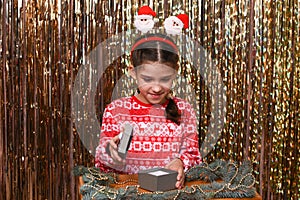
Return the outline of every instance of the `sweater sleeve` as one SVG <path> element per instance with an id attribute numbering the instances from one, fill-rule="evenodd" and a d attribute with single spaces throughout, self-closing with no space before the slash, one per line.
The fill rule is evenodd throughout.
<path id="1" fill-rule="evenodd" d="M 114 106 L 115 105 L 111 104 L 106 107 L 103 115 L 102 120 L 101 130 L 99 143 L 96 149 L 95 160 L 95 166 L 99 168 L 101 171 L 105 172 L 109 172 L 116 171 L 113 168 L 116 169 L 116 165 L 112 168 L 113 165 L 113 161 L 109 154 L 109 152 L 107 152 L 107 146 L 109 141 L 114 137 L 120 133 L 118 122 L 115 115 L 114 114 Z"/>
<path id="2" fill-rule="evenodd" d="M 199 164 L 203 161 L 202 160 L 199 150 L 199 144 L 197 126 L 197 120 L 195 112 L 191 105 L 189 103 L 185 103 L 185 108 L 182 112 L 182 124 L 184 128 L 183 133 L 183 140 L 181 148 L 179 153 L 179 157 L 182 161 L 184 165 L 184 170 L 186 171 L 192 167 Z"/>

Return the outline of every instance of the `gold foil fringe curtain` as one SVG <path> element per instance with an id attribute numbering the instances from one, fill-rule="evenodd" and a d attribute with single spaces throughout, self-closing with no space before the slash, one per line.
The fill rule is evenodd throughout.
<path id="1" fill-rule="evenodd" d="M 84 62 L 84 56 L 90 52 L 101 42 L 114 35 L 132 28 L 134 16 L 141 5 L 149 5 L 157 12 L 159 21 L 155 26 L 160 26 L 166 17 L 183 12 L 188 13 L 190 18 L 190 28 L 186 34 L 202 45 L 216 64 L 222 75 L 222 80 L 225 85 L 227 102 L 226 122 L 223 128 L 222 135 L 214 149 L 204 160 L 211 161 L 216 158 L 238 160 L 251 159 L 256 175 L 257 189 L 264 199 L 299 199 L 300 167 L 299 149 L 300 53 L 300 0 L 282 1 L 223 1 L 219 0 L 209 1 L 90 1 L 28 1 L 2 0 L 0 4 L 0 75 L 1 79 L 0 84 L 0 158 L 1 162 L 0 171 L 0 199 L 78 199 L 78 185 L 71 171 L 75 165 L 93 166 L 93 157 L 82 143 L 72 119 L 72 85 L 80 68 Z M 182 63 L 182 74 L 189 80 L 196 92 L 196 104 L 198 105 L 200 142 L 204 140 L 210 117 L 210 98 L 206 83 L 190 69 L 189 63 Z M 110 101 L 112 95 L 111 90 L 119 79 L 123 75 L 128 64 L 128 56 L 123 56 L 106 69 L 105 73 L 98 84 L 96 99 L 99 122 L 105 105 Z M 122 95 L 129 95 L 130 91 L 125 89 L 132 83 L 124 81 Z"/>

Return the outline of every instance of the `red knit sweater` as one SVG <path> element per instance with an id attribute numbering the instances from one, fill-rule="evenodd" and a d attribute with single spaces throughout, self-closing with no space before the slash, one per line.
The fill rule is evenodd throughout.
<path id="1" fill-rule="evenodd" d="M 162 105 L 156 105 L 146 104 L 140 101 L 135 96 L 118 99 L 114 101 L 106 107 L 103 117 L 99 145 L 96 150 L 95 162 L 95 166 L 100 168 L 102 172 L 136 173 L 140 170 L 158 167 L 163 167 L 176 158 L 180 158 L 183 162 L 185 171 L 194 165 L 201 163 L 201 157 L 199 151 L 197 126 L 195 113 L 191 105 L 187 102 L 178 98 L 173 98 L 181 113 L 180 126 L 165 118 L 165 109 L 168 102 Z M 126 158 L 126 166 L 118 166 L 114 165 L 113 161 L 106 151 L 106 147 L 109 140 L 120 133 L 121 128 L 126 123 L 130 123 L 133 128 L 133 136 Z"/>

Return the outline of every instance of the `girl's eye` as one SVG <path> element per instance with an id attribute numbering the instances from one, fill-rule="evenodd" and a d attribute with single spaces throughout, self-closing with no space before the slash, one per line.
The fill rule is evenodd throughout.
<path id="1" fill-rule="evenodd" d="M 144 78 L 142 79 L 146 82 L 151 82 L 153 80 L 150 78 Z"/>
<path id="2" fill-rule="evenodd" d="M 169 82 L 171 78 L 164 78 L 160 81 L 165 82 Z"/>

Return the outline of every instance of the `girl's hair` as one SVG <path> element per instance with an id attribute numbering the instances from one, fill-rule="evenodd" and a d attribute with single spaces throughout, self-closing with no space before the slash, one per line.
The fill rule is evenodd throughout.
<path id="1" fill-rule="evenodd" d="M 161 34 L 146 34 L 136 40 L 132 48 L 131 53 L 131 62 L 134 67 L 140 66 L 148 61 L 154 62 L 158 62 L 169 66 L 176 70 L 178 69 L 178 63 L 179 59 L 177 47 L 174 42 L 171 38 L 165 35 Z M 174 122 L 179 125 L 180 121 L 181 114 L 176 104 L 172 98 L 169 98 L 169 102 L 166 108 L 166 118 Z"/>

